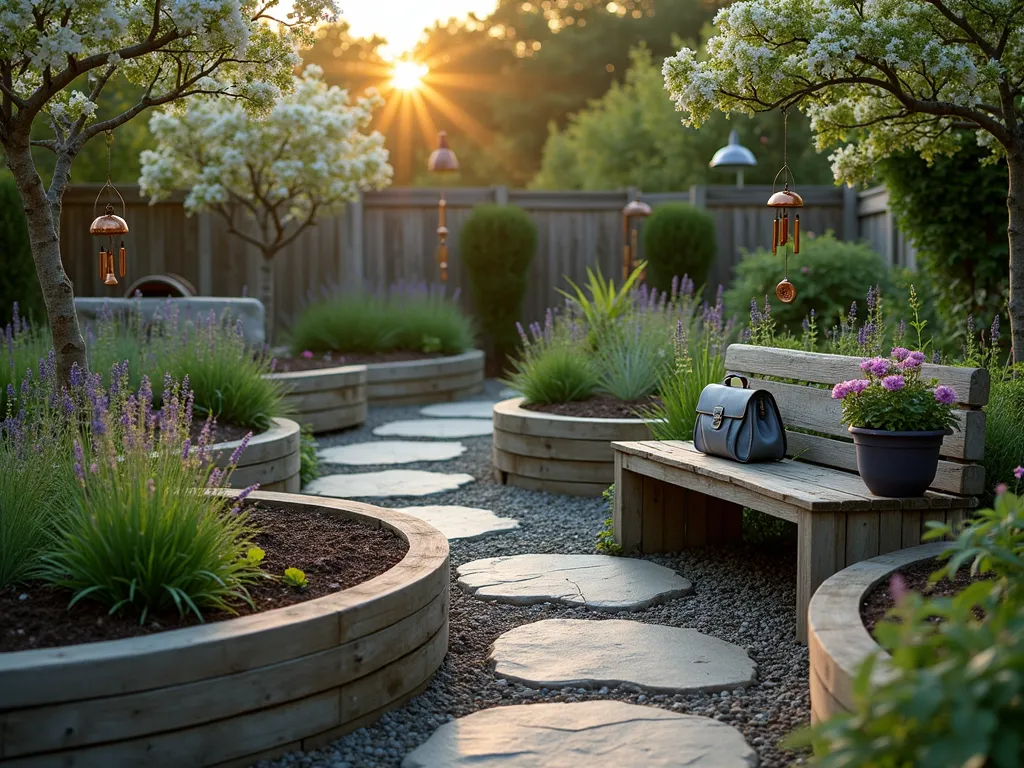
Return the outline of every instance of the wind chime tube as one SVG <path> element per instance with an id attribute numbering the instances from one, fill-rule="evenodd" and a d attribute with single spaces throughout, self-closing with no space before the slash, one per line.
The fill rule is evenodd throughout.
<path id="1" fill-rule="evenodd" d="M 773 221 L 773 231 L 772 254 L 776 255 L 779 242 L 779 216 L 777 212 L 775 218 Z"/>
<path id="2" fill-rule="evenodd" d="M 795 215 L 794 230 L 794 254 L 799 254 L 800 250 L 800 219 L 799 214 Z"/>
<path id="3" fill-rule="evenodd" d="M 126 250 L 122 241 L 120 246 L 119 253 L 119 274 L 123 279 L 126 275 Z"/>
<path id="4" fill-rule="evenodd" d="M 782 214 L 781 228 L 780 243 L 782 245 L 786 245 L 788 241 L 788 212 L 784 211 Z"/>
<path id="5" fill-rule="evenodd" d="M 104 280 L 107 272 L 106 267 L 106 250 L 101 249 L 99 253 L 99 275 L 101 280 Z"/>

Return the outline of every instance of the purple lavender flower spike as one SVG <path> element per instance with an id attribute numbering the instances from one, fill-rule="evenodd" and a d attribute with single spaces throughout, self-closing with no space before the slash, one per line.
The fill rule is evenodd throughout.
<path id="1" fill-rule="evenodd" d="M 750 304 L 750 314 L 751 324 L 757 324 L 761 322 L 763 318 L 762 317 L 756 300 L 752 298 Z"/>
<path id="2" fill-rule="evenodd" d="M 259 483 L 255 483 L 240 491 L 239 493 L 235 498 L 235 502 L 230 511 L 232 514 L 236 514 L 241 511 L 242 505 L 246 498 L 253 492 L 259 489 Z"/>
<path id="3" fill-rule="evenodd" d="M 749 328 L 744 328 L 741 335 L 741 339 L 743 343 L 749 343 L 751 339 L 751 332 Z"/>
<path id="4" fill-rule="evenodd" d="M 74 472 L 76 476 L 80 481 L 84 481 L 85 477 L 83 465 L 84 465 L 84 453 L 80 442 L 76 439 L 74 442 L 73 452 L 74 450 Z"/>
<path id="5" fill-rule="evenodd" d="M 868 326 L 862 326 L 858 331 L 858 344 L 861 346 L 866 346 L 868 342 Z"/>
<path id="6" fill-rule="evenodd" d="M 945 385 L 941 385 L 935 388 L 934 395 L 936 401 L 942 404 L 951 406 L 957 402 L 957 393 L 953 388 Z"/>
<path id="7" fill-rule="evenodd" d="M 524 346 L 529 346 L 529 341 L 527 335 L 520 321 L 516 321 L 515 323 L 517 331 Z"/>
<path id="8" fill-rule="evenodd" d="M 939 351 L 935 350 L 932 357 L 932 363 L 937 365 L 941 363 L 941 355 Z"/>
<path id="9" fill-rule="evenodd" d="M 214 468 L 210 473 L 207 483 L 207 487 L 215 488 L 220 486 L 224 472 L 219 468 Z"/>
<path id="10" fill-rule="evenodd" d="M 809 332 L 810 328 L 810 322 L 809 318 L 805 316 L 802 322 L 802 328 L 804 332 Z"/>
<path id="11" fill-rule="evenodd" d="M 230 466 L 235 466 L 248 445 L 253 435 L 253 432 L 248 432 L 242 439 L 231 455 L 228 462 Z"/>
<path id="12" fill-rule="evenodd" d="M 671 282 L 671 287 L 670 291 L 671 299 L 674 302 L 678 296 L 680 279 L 678 275 L 674 275 Z"/>
<path id="13" fill-rule="evenodd" d="M 70 373 L 70 383 L 72 388 L 77 388 L 81 387 L 83 380 L 83 372 L 76 361 L 72 365 Z"/>
<path id="14" fill-rule="evenodd" d="M 975 324 L 973 314 L 969 314 L 967 318 L 967 331 L 969 336 L 973 337 L 975 330 Z"/>
<path id="15" fill-rule="evenodd" d="M 186 438 L 183 444 L 182 452 L 181 456 L 182 460 L 186 460 L 190 457 L 191 443 L 191 438 Z"/>
<path id="16" fill-rule="evenodd" d="M 876 296 L 875 291 L 873 287 L 869 286 L 866 297 L 866 304 L 869 311 L 873 310 L 876 304 Z"/>

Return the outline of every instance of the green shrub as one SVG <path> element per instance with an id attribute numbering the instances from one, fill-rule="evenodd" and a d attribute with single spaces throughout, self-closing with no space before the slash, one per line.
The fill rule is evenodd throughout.
<path id="1" fill-rule="evenodd" d="M 598 389 L 622 401 L 635 402 L 652 394 L 656 389 L 663 371 L 672 361 L 672 348 L 671 337 L 660 313 L 650 312 L 637 312 L 608 328 L 600 339 L 593 356 L 599 379 Z"/>
<path id="2" fill-rule="evenodd" d="M 436 353 L 440 355 L 459 354 L 472 346 L 474 337 L 472 325 L 453 299 L 448 299 L 438 289 L 428 290 L 426 286 L 398 286 L 385 296 L 361 294 L 338 294 L 312 304 L 303 311 L 292 330 L 291 350 L 294 355 L 307 350 L 315 353 L 370 354 L 399 351 Z"/>
<path id="3" fill-rule="evenodd" d="M 26 217 L 24 213 L 24 206 L 14 180 L 10 178 L 1 178 L 0 183 L 0 274 L 4 275 L 0 283 L 0 318 L 11 317 L 15 310 L 15 304 L 19 305 L 20 313 L 28 317 L 35 323 L 43 323 L 45 319 L 45 309 L 32 255 Z"/>
<path id="4" fill-rule="evenodd" d="M 913 593 L 902 594 L 897 581 L 892 587 L 898 601 L 891 614 L 896 621 L 881 621 L 874 630 L 879 644 L 891 654 L 890 671 L 881 684 L 870 681 L 879 656 L 875 653 L 863 662 L 854 680 L 854 712 L 836 716 L 793 739 L 791 744 L 813 744 L 816 752 L 810 763 L 827 768 L 851 766 L 903 767 L 908 766 L 1015 768 L 1024 764 L 1024 652 L 1024 503 L 1013 493 L 1004 493 L 995 500 L 994 509 L 981 510 L 946 552 L 948 562 L 939 573 L 951 579 L 963 567 L 992 578 L 975 582 L 953 597 L 924 598 Z M 938 538 L 953 533 L 948 527 L 933 523 L 927 538 Z"/>
<path id="5" fill-rule="evenodd" d="M 152 408 L 147 379 L 138 395 L 129 395 L 124 369 L 115 374 L 108 394 L 98 389 L 99 376 L 89 376 L 77 401 L 91 419 L 63 463 L 72 464 L 80 487 L 43 559 L 41 577 L 53 585 L 73 591 L 71 606 L 83 599 L 98 601 L 115 613 L 132 608 L 144 623 L 148 614 L 174 608 L 182 615 L 189 611 L 201 620 L 205 609 L 232 611 L 239 602 L 251 602 L 245 586 L 260 577 L 258 565 L 245 556 L 254 532 L 240 506 L 248 491 L 232 499 L 206 492 L 227 482 L 231 472 L 212 468 L 205 434 L 191 443 L 188 398 L 182 386 L 165 382 L 163 407 L 157 420 L 147 418 Z M 230 460 L 234 466 L 247 440 Z"/>
<path id="6" fill-rule="evenodd" d="M 519 327 L 522 344 L 521 356 L 512 360 L 513 371 L 505 383 L 523 396 L 527 404 L 561 403 L 587 399 L 592 396 L 598 385 L 598 374 L 583 341 L 583 332 L 576 320 L 555 324 L 550 309 L 544 329 L 535 323 L 531 328 L 531 338 Z"/>
<path id="7" fill-rule="evenodd" d="M 515 206 L 491 205 L 477 205 L 461 228 L 460 241 L 462 259 L 467 271 L 477 319 L 483 332 L 492 339 L 499 361 L 515 348 L 517 341 L 513 324 L 520 319 L 528 282 L 530 267 L 535 255 L 537 244 L 536 226 L 527 212 Z"/>
<path id="8" fill-rule="evenodd" d="M 300 483 L 303 487 L 319 476 L 319 458 L 317 452 L 317 442 L 310 428 L 304 425 L 301 430 L 300 437 Z"/>
<path id="9" fill-rule="evenodd" d="M 678 202 L 658 205 L 644 223 L 642 232 L 644 253 L 647 264 L 647 282 L 659 291 L 669 291 L 673 278 L 688 275 L 699 287 L 705 283 L 717 252 L 716 231 L 713 216 L 687 203 Z"/>
<path id="10" fill-rule="evenodd" d="M 894 296 L 892 274 L 882 258 L 867 245 L 840 241 L 830 233 L 817 237 L 803 236 L 800 254 L 789 257 L 789 278 L 797 290 L 796 300 L 789 304 L 780 303 L 775 294 L 775 286 L 784 278 L 784 258 L 781 253 L 773 256 L 770 250 L 761 249 L 746 255 L 736 268 L 736 278 L 724 297 L 728 315 L 745 316 L 752 300 L 760 303 L 767 295 L 772 315 L 780 330 L 800 334 L 803 320 L 814 310 L 820 327 L 828 329 L 839 325 L 840 316 L 846 316 L 852 303 L 863 299 L 865 288 L 879 286 L 883 296 Z"/>

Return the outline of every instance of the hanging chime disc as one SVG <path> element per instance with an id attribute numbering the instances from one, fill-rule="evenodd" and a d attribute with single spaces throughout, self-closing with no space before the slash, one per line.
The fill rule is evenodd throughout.
<path id="1" fill-rule="evenodd" d="M 796 287 L 786 278 L 785 278 L 777 284 L 776 290 L 776 294 L 780 301 L 787 304 L 793 302 L 796 297 L 797 293 Z"/>

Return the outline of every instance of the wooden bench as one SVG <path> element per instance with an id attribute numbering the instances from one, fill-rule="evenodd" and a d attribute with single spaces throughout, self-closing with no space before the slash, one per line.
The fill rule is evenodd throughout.
<path id="1" fill-rule="evenodd" d="M 751 387 L 767 389 L 776 397 L 786 429 L 790 457 L 781 462 L 747 465 L 697 453 L 691 442 L 671 441 L 615 442 L 615 494 L 613 518 L 615 541 L 628 552 L 654 553 L 679 551 L 691 547 L 737 541 L 742 537 L 742 511 L 745 506 L 798 524 L 797 635 L 806 643 L 806 614 L 811 595 L 827 577 L 853 563 L 920 543 L 928 521 L 960 522 L 986 486 L 982 460 L 985 440 L 985 406 L 989 393 L 989 375 L 985 369 L 924 365 L 923 377 L 954 387 L 958 394 L 960 430 L 944 440 L 935 482 L 923 498 L 885 498 L 871 495 L 856 472 L 855 449 L 841 420 L 841 403 L 830 398 L 831 384 L 862 376 L 858 358 L 736 344 L 727 348 L 725 369 L 748 376 Z M 784 383 L 777 379 L 798 380 L 807 384 Z"/>

